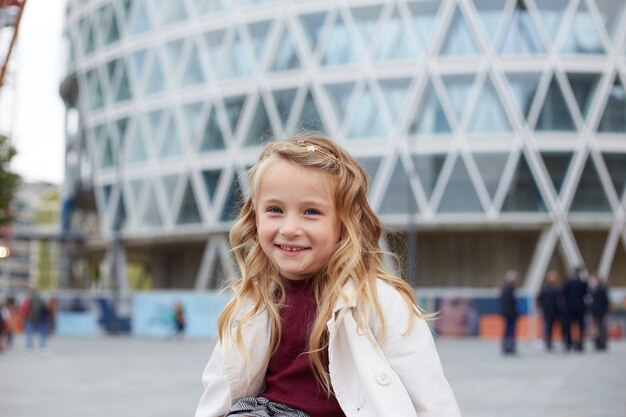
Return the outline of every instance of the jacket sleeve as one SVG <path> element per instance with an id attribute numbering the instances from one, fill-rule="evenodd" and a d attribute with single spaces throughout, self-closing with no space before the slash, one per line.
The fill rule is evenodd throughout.
<path id="1" fill-rule="evenodd" d="M 196 410 L 195 417 L 222 417 L 230 410 L 232 399 L 223 359 L 221 343 L 218 341 L 205 368 L 202 376 L 203 392 Z"/>
<path id="2" fill-rule="evenodd" d="M 381 345 L 382 350 L 391 367 L 401 380 L 410 397 L 418 417 L 461 417 L 460 411 L 454 393 L 445 377 L 429 326 L 424 319 L 414 317 L 412 329 L 408 332 L 410 316 L 410 312 L 404 300 L 397 290 L 382 282 L 379 286 L 379 298 L 384 315 L 386 330 L 386 336 Z"/>

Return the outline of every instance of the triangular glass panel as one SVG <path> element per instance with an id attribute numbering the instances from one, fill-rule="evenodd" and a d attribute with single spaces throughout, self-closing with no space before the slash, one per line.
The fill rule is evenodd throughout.
<path id="1" fill-rule="evenodd" d="M 309 47 L 311 52 L 314 52 L 320 39 L 320 35 L 323 27 L 326 16 L 325 12 L 321 13 L 305 14 L 299 16 L 299 20 L 301 24 L 303 30 Z"/>
<path id="2" fill-rule="evenodd" d="M 572 158 L 572 153 L 566 152 L 542 152 L 541 156 L 557 195 L 559 195 Z"/>
<path id="3" fill-rule="evenodd" d="M 183 197 L 177 218 L 176 224 L 192 224 L 201 223 L 202 219 L 200 214 L 191 182 L 187 180 Z"/>
<path id="4" fill-rule="evenodd" d="M 395 79 L 379 80 L 379 85 L 393 121 L 396 122 L 399 116 L 406 111 L 406 101 L 412 80 L 409 78 L 399 78 Z"/>
<path id="5" fill-rule="evenodd" d="M 104 97 L 102 88 L 100 80 L 97 69 L 94 69 L 91 73 L 92 76 L 93 88 L 92 100 L 91 101 L 92 109 L 97 109 L 101 108 L 104 104 Z"/>
<path id="6" fill-rule="evenodd" d="M 153 94 L 161 92 L 165 90 L 167 85 L 165 77 L 160 63 L 158 58 L 158 54 L 154 53 L 153 59 L 148 75 L 147 81 L 144 87 L 144 94 Z"/>
<path id="7" fill-rule="evenodd" d="M 165 132 L 162 142 L 161 149 L 159 155 L 160 158 L 166 158 L 175 157 L 179 156 L 183 154 L 183 146 L 182 146 L 178 128 L 175 117 L 172 115 L 166 119 Z"/>
<path id="8" fill-rule="evenodd" d="M 619 28 L 619 24 L 622 20 L 626 11 L 626 3 L 622 1 L 608 0 L 595 0 L 598 9 L 603 21 L 605 28 L 610 36 L 614 41 Z"/>
<path id="9" fill-rule="evenodd" d="M 228 193 L 223 209 L 221 213 L 220 220 L 225 222 L 235 220 L 239 213 L 242 203 L 243 205 L 244 198 L 236 172 L 232 178 Z"/>
<path id="10" fill-rule="evenodd" d="M 202 172 L 202 176 L 204 183 L 207 195 L 209 199 L 209 203 L 211 204 L 213 203 L 218 184 L 221 177 L 221 170 L 206 170 Z"/>
<path id="11" fill-rule="evenodd" d="M 149 193 L 146 202 L 145 209 L 141 221 L 142 226 L 147 227 L 158 227 L 162 226 L 163 222 L 162 216 L 159 207 L 155 192 L 154 187 L 150 186 Z"/>
<path id="12" fill-rule="evenodd" d="M 506 3 L 505 1 L 499 0 L 474 0 L 474 4 L 476 8 L 478 17 L 483 29 L 487 35 L 492 44 L 494 43 L 501 23 L 503 9 Z"/>
<path id="13" fill-rule="evenodd" d="M 197 47 L 195 42 L 193 42 L 187 64 L 186 68 L 184 71 L 182 81 L 182 86 L 185 87 L 205 83 L 207 79 L 200 59 L 200 55 Z"/>
<path id="14" fill-rule="evenodd" d="M 135 12 L 133 18 L 130 25 L 130 30 L 132 34 L 137 35 L 145 32 L 150 30 L 151 28 L 150 18 L 143 0 L 138 0 L 134 2 L 135 4 L 134 10 Z"/>
<path id="15" fill-rule="evenodd" d="M 126 134 L 128 127 L 129 118 L 127 117 L 122 117 L 116 121 L 115 126 L 117 131 L 118 139 L 118 149 L 124 149 L 126 140 Z"/>
<path id="16" fill-rule="evenodd" d="M 146 119 L 148 124 L 149 132 L 149 136 L 152 142 L 157 142 L 156 138 L 157 139 L 162 131 L 161 127 L 163 116 L 164 111 L 161 109 L 156 109 L 149 112 Z M 169 117 L 169 114 L 164 117 Z"/>
<path id="17" fill-rule="evenodd" d="M 106 75 L 104 83 L 105 85 L 105 89 L 109 91 L 113 90 L 115 84 L 116 76 L 118 72 L 118 68 L 121 61 L 120 59 L 115 59 L 110 61 L 105 65 L 106 71 Z M 115 94 L 115 92 L 112 93 Z"/>
<path id="18" fill-rule="evenodd" d="M 492 201 L 495 195 L 509 157 L 509 154 L 505 153 L 475 153 L 473 156 L 476 165 L 481 175 L 483 181 Z"/>
<path id="19" fill-rule="evenodd" d="M 276 90 L 272 92 L 273 98 L 279 118 L 281 121 L 283 128 L 285 128 L 289 120 L 292 110 L 297 90 L 295 87 L 291 89 L 281 90 Z"/>
<path id="20" fill-rule="evenodd" d="M 524 155 L 520 154 L 517 165 L 509 186 L 501 211 L 504 212 L 546 212 L 546 206 Z"/>
<path id="21" fill-rule="evenodd" d="M 611 206 L 605 192 L 596 168 L 590 155 L 587 160 L 579 181 L 578 186 L 570 207 L 570 212 L 611 212 Z"/>
<path id="22" fill-rule="evenodd" d="M 120 102 L 128 100 L 132 98 L 132 95 L 128 77 L 126 67 L 123 63 L 120 65 L 121 69 L 121 74 L 117 92 L 115 99 L 116 102 Z"/>
<path id="23" fill-rule="evenodd" d="M 567 36 L 562 37 L 562 44 L 560 50 L 562 53 L 581 54 L 605 54 L 605 49 L 591 13 L 587 7 L 586 2 L 582 1 L 579 6 L 573 18 L 569 23 L 568 27 Z"/>
<path id="24" fill-rule="evenodd" d="M 143 136 L 143 132 L 139 122 L 137 122 L 133 130 L 128 143 L 127 161 L 132 164 L 142 162 L 147 160 L 147 155 L 144 143 Z"/>
<path id="25" fill-rule="evenodd" d="M 538 8 L 544 23 L 553 42 L 555 40 L 562 23 L 565 12 L 570 0 L 541 0 L 535 2 L 537 8 Z"/>
<path id="26" fill-rule="evenodd" d="M 246 96 L 237 96 L 235 97 L 229 97 L 224 99 L 224 105 L 226 113 L 227 118 L 229 122 L 229 126 L 234 137 L 236 135 L 236 131 L 246 98 Z"/>
<path id="27" fill-rule="evenodd" d="M 451 132 L 450 126 L 441 104 L 439 97 L 430 80 L 421 97 L 420 104 L 414 117 L 409 129 L 409 134 L 443 134 Z"/>
<path id="28" fill-rule="evenodd" d="M 213 107 L 206 121 L 206 124 L 201 139 L 199 148 L 200 152 L 213 151 L 223 149 L 225 148 L 223 134 L 219 126 L 217 115 Z"/>
<path id="29" fill-rule="evenodd" d="M 314 99 L 310 91 L 306 95 L 298 121 L 298 128 L 311 131 L 315 131 L 323 133 L 326 133 L 327 131 L 321 117 Z"/>
<path id="30" fill-rule="evenodd" d="M 146 183 L 146 179 L 136 179 L 134 180 L 128 181 L 128 189 L 130 192 L 130 196 L 132 204 L 135 208 L 138 206 L 140 197 L 141 197 L 144 184 Z"/>
<path id="31" fill-rule="evenodd" d="M 197 102 L 184 105 L 182 109 L 185 122 L 186 122 L 187 134 L 190 139 L 190 143 L 197 144 L 200 131 L 201 124 L 202 119 L 201 119 L 204 102 Z"/>
<path id="32" fill-rule="evenodd" d="M 446 75 L 441 78 L 446 88 L 447 92 L 456 114 L 457 120 L 461 120 L 465 109 L 466 109 L 469 96 L 474 82 L 475 76 L 474 74 L 458 74 L 454 75 Z"/>
<path id="33" fill-rule="evenodd" d="M 427 0 L 429 1 L 409 2 L 408 4 L 415 26 L 424 44 L 428 45 L 432 39 L 434 29 L 438 23 L 437 15 L 441 4 L 441 0 Z"/>
<path id="34" fill-rule="evenodd" d="M 506 36 L 504 38 L 500 47 L 500 53 L 503 55 L 520 55 L 537 54 L 545 52 L 540 36 L 537 32 L 531 16 L 525 4 L 522 0 L 517 0 L 514 12 L 507 26 Z"/>
<path id="35" fill-rule="evenodd" d="M 384 121 L 384 118 L 380 117 L 380 108 L 369 87 L 367 84 L 356 102 L 356 108 L 352 115 L 351 126 L 348 133 L 348 139 L 355 139 L 380 138 L 385 138 L 389 129 L 387 125 Z"/>
<path id="36" fill-rule="evenodd" d="M 126 207 L 124 201 L 123 195 L 120 193 L 117 206 L 113 220 L 112 225 L 112 231 L 118 231 L 126 229 Z"/>
<path id="37" fill-rule="evenodd" d="M 268 138 L 274 137 L 270 121 L 268 117 L 263 98 L 259 98 L 248 132 L 245 136 L 244 146 L 255 146 L 264 144 Z"/>
<path id="38" fill-rule="evenodd" d="M 446 154 L 430 154 L 426 155 L 414 155 L 413 158 L 414 169 L 426 197 L 430 199 L 433 189 L 434 189 L 446 159 Z"/>
<path id="39" fill-rule="evenodd" d="M 477 55 L 479 51 L 472 34 L 461 11 L 457 6 L 451 21 L 448 27 L 448 32 L 445 38 L 440 51 L 440 55 L 447 56 L 460 56 Z"/>
<path id="40" fill-rule="evenodd" d="M 360 46 L 353 38 L 341 15 L 338 14 L 324 48 L 321 64 L 324 66 L 331 66 L 352 65 L 360 63 L 362 59 L 362 51 Z"/>
<path id="41" fill-rule="evenodd" d="M 121 11 L 122 9 L 120 20 L 120 26 L 124 26 L 128 24 L 128 20 L 130 19 L 132 11 L 131 9 L 134 2 L 134 0 L 122 0 L 120 3 L 122 8 Z"/>
<path id="42" fill-rule="evenodd" d="M 234 6 L 234 0 L 192 0 L 197 10 L 201 13 L 208 15 L 221 12 L 232 9 Z"/>
<path id="43" fill-rule="evenodd" d="M 416 43 L 410 29 L 403 20 L 396 7 L 388 22 L 381 33 L 377 33 L 377 49 L 375 57 L 376 61 L 416 60 L 420 52 L 420 45 Z"/>
<path id="44" fill-rule="evenodd" d="M 355 82 L 348 82 L 350 83 L 330 84 L 326 85 L 325 88 L 333 108 L 333 114 L 335 115 L 338 125 L 341 126 L 345 118 L 351 96 L 355 86 Z"/>
<path id="45" fill-rule="evenodd" d="M 283 30 L 282 37 L 275 54 L 271 67 L 271 71 L 281 71 L 297 69 L 301 67 L 300 61 L 290 34 L 286 26 Z"/>
<path id="46" fill-rule="evenodd" d="M 462 157 L 458 155 L 455 164 L 438 207 L 437 211 L 441 213 L 483 212 L 483 208 L 477 195 Z"/>
<path id="47" fill-rule="evenodd" d="M 619 199 L 620 199 L 624 196 L 626 189 L 626 154 L 622 153 L 603 153 L 602 155 L 616 192 Z"/>
<path id="48" fill-rule="evenodd" d="M 220 30 L 209 32 L 205 34 L 204 38 L 206 45 L 206 49 L 214 72 L 219 74 L 220 70 L 220 65 L 222 65 L 223 59 L 223 52 L 225 37 L 225 30 Z"/>
<path id="49" fill-rule="evenodd" d="M 102 187 L 102 193 L 105 210 L 103 211 L 108 211 L 109 204 L 111 200 L 111 197 L 113 189 L 112 185 L 108 184 Z"/>
<path id="50" fill-rule="evenodd" d="M 239 31 L 236 31 L 227 54 L 225 61 L 221 67 L 220 76 L 223 79 L 236 78 L 248 76 L 254 71 L 255 63 L 248 50 L 247 46 L 243 41 Z"/>
<path id="51" fill-rule="evenodd" d="M 614 82 L 609 91 L 608 97 L 602 117 L 598 126 L 598 132 L 605 132 L 626 133 L 626 91 L 618 75 L 616 75 Z"/>
<path id="52" fill-rule="evenodd" d="M 368 49 L 380 18 L 382 10 L 382 6 L 369 6 L 365 7 L 359 7 L 350 10 L 355 24 L 365 48 Z"/>
<path id="53" fill-rule="evenodd" d="M 178 74 L 180 73 L 181 63 L 181 56 L 184 48 L 184 44 L 183 39 L 176 39 L 166 43 L 164 49 L 166 53 L 166 61 L 168 64 L 174 77 L 174 78 L 178 78 Z"/>
<path id="54" fill-rule="evenodd" d="M 585 117 L 587 116 L 595 95 L 602 74 L 584 73 L 568 73 L 567 76 L 571 87 L 578 104 L 581 114 Z"/>
<path id="55" fill-rule="evenodd" d="M 608 234 L 608 230 L 588 230 L 574 229 L 573 234 L 581 255 L 583 263 L 588 269 L 590 271 L 596 271 L 600 263 L 607 240 Z"/>
<path id="56" fill-rule="evenodd" d="M 401 158 L 398 157 L 392 175 L 386 188 L 385 194 L 378 212 L 381 214 L 415 214 L 419 212 L 419 207 L 410 184 L 410 181 L 403 164 Z"/>
<path id="57" fill-rule="evenodd" d="M 507 132 L 511 131 L 511 126 L 506 113 L 490 78 L 487 78 L 484 83 L 482 89 L 474 106 L 473 113 L 470 119 L 469 130 L 472 133 L 484 133 Z"/>
<path id="58" fill-rule="evenodd" d="M 168 174 L 160 176 L 161 183 L 163 187 L 165 197 L 165 201 L 169 204 L 173 201 L 174 197 L 175 190 L 180 178 L 180 174 Z"/>
<path id="59" fill-rule="evenodd" d="M 509 88 L 517 106 L 523 117 L 527 120 L 538 87 L 541 76 L 541 73 L 506 73 Z"/>
<path id="60" fill-rule="evenodd" d="M 108 45 L 119 41 L 120 37 L 120 33 L 119 26 L 117 20 L 116 14 L 112 8 L 112 5 L 106 5 L 105 7 L 111 8 L 111 19 L 109 27 L 108 32 L 105 37 L 105 43 Z"/>
<path id="61" fill-rule="evenodd" d="M 147 53 L 147 49 L 141 49 L 132 53 L 131 58 L 131 63 L 132 63 L 131 67 L 133 71 L 134 79 L 137 80 L 137 84 L 139 84 L 139 80 L 143 80 L 144 67 L 146 60 Z"/>
<path id="62" fill-rule="evenodd" d="M 100 167 L 104 169 L 113 167 L 115 164 L 115 160 L 113 148 L 111 142 L 111 138 L 108 134 L 105 140 L 104 147 L 102 155 Z"/>
<path id="63" fill-rule="evenodd" d="M 84 51 L 84 55 L 88 55 L 95 51 L 95 42 L 93 32 L 88 18 L 87 17 L 84 21 L 87 32 L 87 34 Z"/>
<path id="64" fill-rule="evenodd" d="M 537 122 L 535 129 L 541 131 L 571 131 L 577 129 L 568 108 L 559 84 L 556 77 L 553 76 L 540 113 Z"/>
<path id="65" fill-rule="evenodd" d="M 381 157 L 361 157 L 356 159 L 362 167 L 363 167 L 367 174 L 369 178 L 370 190 L 372 183 L 376 180 L 376 175 L 380 166 L 381 161 Z"/>
<path id="66" fill-rule="evenodd" d="M 165 1 L 163 5 L 165 9 L 162 16 L 162 22 L 166 25 L 171 24 L 182 21 L 187 19 L 188 17 L 185 5 L 185 2 L 179 2 Z"/>
<path id="67" fill-rule="evenodd" d="M 257 62 L 261 61 L 266 46 L 267 36 L 271 25 L 271 21 L 262 21 L 249 24 L 248 29 L 254 54 Z"/>

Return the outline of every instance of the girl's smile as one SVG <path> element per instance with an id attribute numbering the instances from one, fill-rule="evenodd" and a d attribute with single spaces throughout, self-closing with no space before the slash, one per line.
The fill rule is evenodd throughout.
<path id="1" fill-rule="evenodd" d="M 325 266 L 334 251 L 340 235 L 340 224 L 334 205 L 332 185 L 330 178 L 326 174 L 304 169 L 284 160 L 276 158 L 267 162 L 259 186 L 256 219 L 259 242 L 264 252 L 278 268 L 282 276 L 295 280 L 304 279 Z"/>

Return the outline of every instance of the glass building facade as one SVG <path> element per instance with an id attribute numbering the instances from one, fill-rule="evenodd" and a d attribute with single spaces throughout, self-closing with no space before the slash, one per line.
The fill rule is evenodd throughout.
<path id="1" fill-rule="evenodd" d="M 197 0 L 69 0 L 66 23 L 68 51 L 67 76 L 61 89 L 68 108 L 65 230 L 77 229 L 97 212 L 98 236 L 83 248 L 95 259 L 104 259 L 126 271 L 123 286 L 140 288 L 143 275 L 153 288 L 213 288 L 236 273 L 230 257 L 227 233 L 248 185 L 245 171 L 254 162 L 264 141 L 289 136 L 302 129 L 320 130 L 334 138 L 356 156 L 371 176 L 370 202 L 390 232 L 383 243 L 402 258 L 399 266 L 414 285 L 436 291 L 490 291 L 499 286 L 506 269 L 520 270 L 525 291 L 535 293 L 549 268 L 565 272 L 581 264 L 607 278 L 610 286 L 626 288 L 626 45 L 625 2 L 609 0 L 443 0 L 439 1 Z"/>

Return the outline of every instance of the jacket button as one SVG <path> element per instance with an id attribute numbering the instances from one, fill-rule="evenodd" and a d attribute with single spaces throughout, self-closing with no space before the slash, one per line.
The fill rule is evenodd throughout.
<path id="1" fill-rule="evenodd" d="M 379 372 L 376 376 L 376 380 L 378 384 L 382 386 L 386 386 L 390 384 L 391 380 L 391 379 L 390 375 L 386 372 Z"/>

